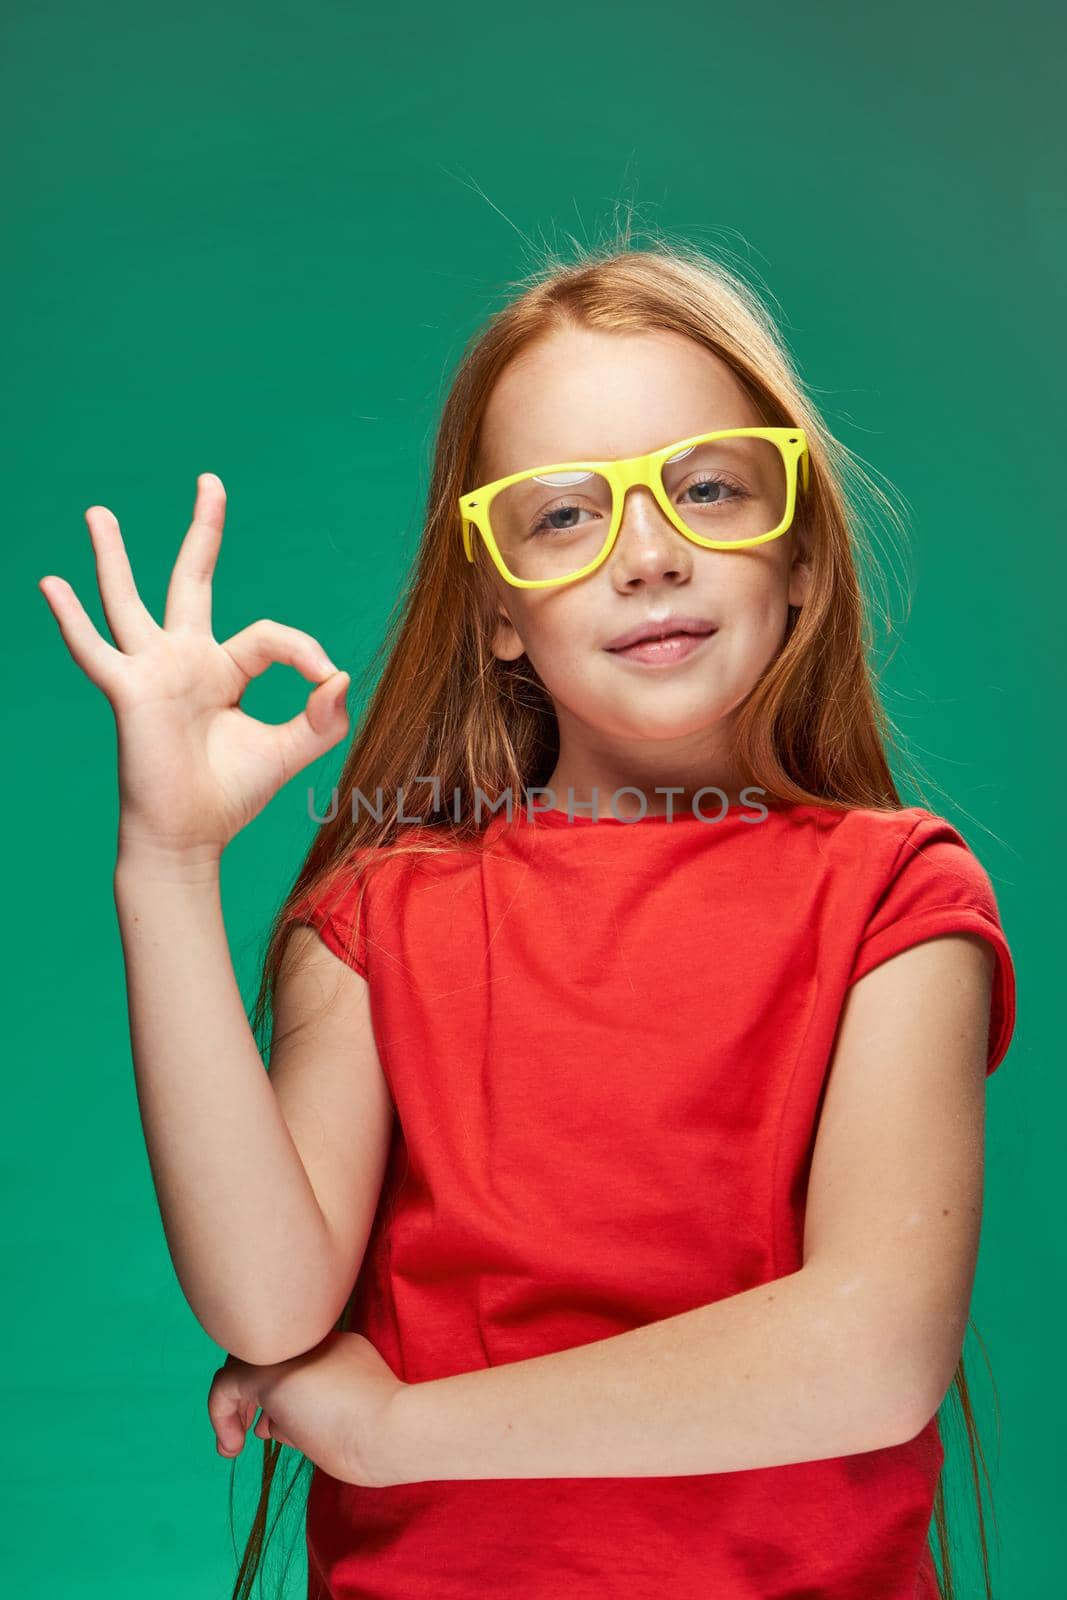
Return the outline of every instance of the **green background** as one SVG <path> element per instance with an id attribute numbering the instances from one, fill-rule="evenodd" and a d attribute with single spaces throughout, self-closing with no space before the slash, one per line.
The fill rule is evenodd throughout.
<path id="1" fill-rule="evenodd" d="M 1062 365 L 1063 359 L 1062 12 L 1042 5 L 681 4 L 541 7 L 236 3 L 156 9 L 124 4 L 7 4 L 2 25 L 6 344 L 2 458 L 8 699 L 8 1020 L 4 1568 L 14 1591 L 40 1597 L 226 1599 L 231 1586 L 226 1463 L 217 1455 L 204 1401 L 221 1353 L 195 1322 L 175 1280 L 157 1214 L 134 1094 L 112 876 L 117 808 L 113 717 L 103 695 L 76 669 L 36 581 L 49 572 L 68 578 L 106 636 L 83 511 L 102 502 L 118 515 L 144 599 L 158 616 L 201 470 L 222 476 L 230 506 L 216 582 L 215 637 L 267 615 L 308 630 L 355 676 L 376 645 L 414 549 L 437 411 L 461 344 L 545 245 L 594 240 L 632 203 L 638 225 L 686 236 L 766 285 L 800 368 L 837 435 L 901 489 L 911 508 L 913 606 L 885 678 L 886 702 L 939 791 L 933 805 L 957 824 L 990 872 L 1018 966 L 1020 1017 L 1009 1057 L 989 1084 L 986 1211 L 972 1312 L 996 1376 L 1000 1437 L 983 1353 L 970 1333 L 965 1351 L 994 1486 L 1001 1535 L 995 1592 L 1009 1600 L 1050 1595 L 1062 1570 L 1050 1536 L 1062 1497 L 1062 1049 L 1054 1000 L 1062 940 L 1049 887 L 1062 869 Z M 225 854 L 223 895 L 236 965 L 250 999 L 266 924 L 311 838 L 307 785 L 327 795 L 339 750 L 292 782 Z M 967 1473 L 950 1436 L 960 1598 L 980 1593 Z M 282 667 L 254 684 L 246 708 L 280 721 L 303 704 L 304 680 Z M 257 1484 L 255 1440 L 236 1471 L 241 1545 Z M 299 1537 L 288 1593 L 303 1592 Z"/>

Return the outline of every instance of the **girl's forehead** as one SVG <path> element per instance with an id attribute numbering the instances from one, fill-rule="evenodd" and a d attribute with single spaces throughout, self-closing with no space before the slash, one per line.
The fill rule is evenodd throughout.
<path id="1" fill-rule="evenodd" d="M 704 431 L 761 423 L 759 412 L 727 364 L 700 344 L 675 333 L 605 334 L 598 330 L 578 329 L 559 332 L 520 353 L 499 376 L 491 391 L 479 432 L 480 479 L 485 482 L 543 463 L 583 459 L 615 459 L 639 454 Z"/>

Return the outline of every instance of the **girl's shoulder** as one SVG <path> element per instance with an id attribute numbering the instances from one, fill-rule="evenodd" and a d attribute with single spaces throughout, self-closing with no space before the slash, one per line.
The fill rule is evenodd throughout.
<path id="1" fill-rule="evenodd" d="M 849 851 L 874 850 L 878 855 L 927 849 L 936 845 L 945 848 L 946 858 L 954 850 L 974 854 L 960 829 L 943 816 L 923 806 L 909 805 L 889 809 L 860 807 L 844 808 L 835 813 L 836 821 L 831 831 Z"/>
<path id="2" fill-rule="evenodd" d="M 849 868 L 849 895 L 858 897 L 858 937 L 849 982 L 854 982 L 890 957 L 917 943 L 945 934 L 973 934 L 989 943 L 995 956 L 987 1070 L 991 1072 L 1004 1056 L 1013 1032 L 1016 1008 L 1016 983 L 1013 957 L 991 876 L 960 830 L 945 818 L 924 807 L 912 806 L 888 813 L 854 813 L 835 836 L 842 844 L 839 859 Z"/>
<path id="3" fill-rule="evenodd" d="M 991 879 L 979 856 L 958 827 L 943 816 L 923 806 L 912 805 L 890 810 L 861 808 L 845 811 L 832 835 L 836 861 L 855 875 L 856 882 L 883 895 L 904 890 L 908 895 L 929 904 L 953 904 L 962 900 L 996 916 L 996 901 Z"/>
<path id="4" fill-rule="evenodd" d="M 336 868 L 337 892 L 357 892 L 362 885 L 369 894 L 373 884 L 376 893 L 411 883 L 417 878 L 440 875 L 442 871 L 453 870 L 458 863 L 465 862 L 478 853 L 478 846 L 458 837 L 454 828 L 447 824 L 415 822 L 401 825 L 392 837 L 383 843 L 351 845 Z"/>

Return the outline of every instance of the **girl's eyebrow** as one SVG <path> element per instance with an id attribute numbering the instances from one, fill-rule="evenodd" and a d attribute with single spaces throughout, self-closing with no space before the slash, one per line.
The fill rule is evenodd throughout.
<path id="1" fill-rule="evenodd" d="M 690 428 L 684 432 L 661 438 L 645 450 L 634 451 L 628 454 L 609 453 L 579 453 L 572 450 L 558 455 L 542 456 L 527 467 L 516 467 L 512 470 L 517 472 L 531 469 L 540 465 L 550 465 L 557 462 L 616 461 L 632 459 L 636 456 L 648 454 L 684 440 L 704 434 L 725 431 L 734 427 L 758 427 L 758 423 L 710 421 L 705 425 Z M 494 477 L 508 476 L 501 473 Z"/>
<path id="2" fill-rule="evenodd" d="M 532 470 L 540 466 L 551 466 L 557 463 L 574 462 L 580 463 L 627 460 L 633 457 L 615 453 L 593 452 L 582 453 L 572 448 L 550 455 L 542 454 L 524 465 L 512 467 L 508 473 L 496 473 L 489 481 L 493 481 L 497 478 L 507 476 L 512 472 L 519 472 Z M 663 446 L 649 446 L 650 450 Z M 690 435 L 678 435 L 679 439 Z M 634 454 L 643 454 L 648 452 L 634 452 Z"/>

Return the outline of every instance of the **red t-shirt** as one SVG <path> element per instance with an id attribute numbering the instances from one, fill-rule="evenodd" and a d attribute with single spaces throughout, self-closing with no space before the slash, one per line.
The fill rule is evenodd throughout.
<path id="1" fill-rule="evenodd" d="M 958 832 L 931 812 L 735 806 L 717 823 L 683 812 L 631 822 L 546 811 L 531 820 L 517 803 L 513 819 L 493 817 L 479 845 L 440 857 L 392 860 L 372 874 L 356 929 L 347 888 L 304 915 L 339 956 L 355 933 L 353 964 L 369 982 L 374 1032 L 397 1114 L 382 1192 L 350 1318 L 402 1380 L 420 1382 L 594 1342 L 740 1292 L 801 1268 L 806 1183 L 824 1083 L 847 987 L 891 955 L 935 935 L 965 930 L 983 936 L 997 953 L 987 1070 L 1003 1059 L 1015 1022 L 1015 977 L 989 877 Z M 767 1600 L 772 1594 L 835 1600 L 915 1600 L 938 1593 L 927 1538 L 943 1451 L 935 1416 L 911 1442 L 846 1457 L 697 1476 L 430 1481 L 380 1488 L 346 1485 L 315 1468 L 308 1499 L 309 1600 L 488 1600 L 709 1600 Z"/>

